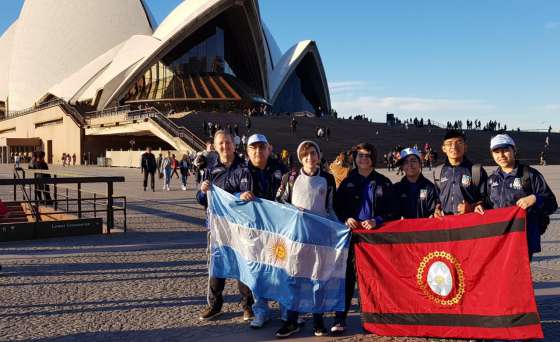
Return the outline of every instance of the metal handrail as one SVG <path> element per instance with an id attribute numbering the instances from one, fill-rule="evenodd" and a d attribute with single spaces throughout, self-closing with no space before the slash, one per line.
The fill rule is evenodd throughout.
<path id="1" fill-rule="evenodd" d="M 32 214 L 36 222 L 40 222 L 41 221 L 41 217 L 37 204 L 33 204 L 31 199 L 31 195 L 27 193 L 26 189 L 25 188 L 25 184 L 21 183 L 18 184 L 21 188 L 24 200 L 29 206 L 31 208 Z M 15 168 L 14 171 L 14 178 L 18 180 L 22 179 L 19 174 L 19 171 L 22 171 L 25 178 L 25 171 L 21 168 Z M 16 196 L 15 189 L 14 190 L 14 197 Z"/>
<path id="2" fill-rule="evenodd" d="M 39 105 L 26 108 L 22 110 L 14 111 L 8 111 L 5 118 L 1 119 L 0 121 L 6 120 L 26 115 L 47 108 L 56 106 L 64 102 L 64 100 L 60 99 L 54 99 L 56 100 L 49 101 Z"/>

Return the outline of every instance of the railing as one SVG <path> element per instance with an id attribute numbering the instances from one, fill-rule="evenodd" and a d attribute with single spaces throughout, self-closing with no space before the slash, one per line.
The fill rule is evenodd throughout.
<path id="1" fill-rule="evenodd" d="M 19 185 L 21 189 L 24 201 L 28 204 L 31 209 L 31 214 L 35 220 L 37 222 L 41 221 L 41 218 L 38 205 L 37 203 L 32 203 L 31 198 L 31 186 L 29 186 L 29 194 L 28 194 L 24 184 L 18 182 L 18 184 L 14 184 L 14 190 L 13 188 L 14 196 L 14 201 L 18 200 L 17 199 L 17 185 Z M 25 170 L 21 168 L 14 168 L 14 180 L 18 180 L 25 179 Z M 21 176 L 19 175 L 21 171 Z"/>
<path id="2" fill-rule="evenodd" d="M 22 116 L 33 113 L 37 111 L 52 107 L 54 107 L 61 104 L 65 102 L 64 100 L 60 99 L 56 99 L 51 101 L 42 104 L 17 111 L 9 111 L 6 115 L 6 117 L 1 120 L 0 121 L 6 120 Z"/>
<path id="3" fill-rule="evenodd" d="M 115 212 L 123 212 L 123 230 L 127 231 L 127 205 L 126 196 L 114 196 L 114 182 L 124 182 L 124 177 L 59 177 L 55 174 L 44 172 L 35 172 L 33 178 L 23 178 L 19 177 L 19 174 L 14 173 L 14 179 L 0 179 L 0 186 L 21 186 L 24 201 L 28 203 L 32 209 L 31 215 L 39 222 L 41 215 L 61 215 L 70 214 L 75 215 L 80 219 L 89 216 L 96 218 L 103 212 L 106 216 L 107 233 L 110 233 L 115 224 L 114 216 Z M 100 194 L 83 190 L 81 185 L 93 183 L 107 183 L 107 194 Z M 52 207 L 53 211 L 41 213 L 39 209 L 41 204 Z M 25 184 L 34 188 L 34 200 L 25 189 Z M 76 189 L 68 187 L 64 184 L 75 184 Z M 16 191 L 14 191 L 14 203 L 18 200 Z M 53 185 L 52 198 L 49 185 Z"/>
<path id="4" fill-rule="evenodd" d="M 100 111 L 96 111 L 86 112 L 85 115 L 88 119 L 91 118 L 97 118 L 109 116 L 112 116 L 130 112 L 131 108 L 129 104 L 124 106 L 120 106 L 108 108 Z"/>

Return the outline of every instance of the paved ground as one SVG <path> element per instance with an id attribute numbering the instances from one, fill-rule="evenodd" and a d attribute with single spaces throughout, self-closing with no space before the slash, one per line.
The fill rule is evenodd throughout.
<path id="1" fill-rule="evenodd" d="M 203 212 L 193 199 L 193 185 L 186 191 L 180 191 L 177 179 L 172 192 L 142 192 L 139 170 L 135 169 L 76 168 L 55 169 L 54 171 L 93 175 L 124 175 L 128 182 L 116 186 L 116 192 L 127 196 L 129 202 L 128 233 L 0 244 L 0 263 L 3 267 L 0 277 L 0 340 L 97 341 L 127 340 L 144 341 L 180 341 L 243 340 L 273 340 L 273 333 L 278 326 L 277 320 L 261 331 L 252 331 L 240 318 L 241 312 L 234 287 L 229 282 L 226 288 L 225 314 L 214 322 L 200 323 L 197 318 L 206 301 L 207 272 L 205 251 L 206 237 L 203 227 Z M 556 215 L 545 237 L 544 250 L 533 262 L 533 277 L 546 340 L 560 342 L 560 216 Z M 358 313 L 351 316 L 351 330 L 342 340 L 365 341 L 428 341 L 424 339 L 405 338 L 394 339 L 361 334 Z M 560 191 L 560 167 L 550 166 L 543 170 L 554 190 Z M 308 323 L 305 332 L 298 335 L 299 339 L 311 339 L 311 329 Z M 88 190 L 104 192 L 104 186 L 88 186 Z M 10 189 L 0 189 L 3 198 L 10 198 Z M 9 168 L 0 166 L 0 174 L 9 175 Z M 117 225 L 123 221 L 117 217 Z"/>

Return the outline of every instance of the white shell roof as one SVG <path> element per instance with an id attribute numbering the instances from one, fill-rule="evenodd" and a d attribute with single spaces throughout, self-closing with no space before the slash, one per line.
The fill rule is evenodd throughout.
<path id="1" fill-rule="evenodd" d="M 9 73 L 11 61 L 11 52 L 14 38 L 17 26 L 17 21 L 10 26 L 0 38 L 0 101 L 5 101 L 8 96 L 9 82 Z"/>
<path id="2" fill-rule="evenodd" d="M 49 93 L 71 102 L 95 98 L 99 90 L 104 90 L 98 108 L 104 108 L 127 87 L 134 77 L 155 60 L 160 57 L 182 39 L 230 6 L 241 3 L 236 0 L 193 0 L 183 1 L 169 14 L 154 32 L 155 22 L 143 0 L 26 0 L 18 19 L 0 38 L 0 101 L 4 101 L 9 95 L 10 110 L 18 110 L 30 107 L 45 94 Z M 308 52 L 313 53 L 322 77 L 327 97 L 328 90 L 320 55 L 314 42 L 308 40 L 297 43 L 283 55 L 269 29 L 261 21 L 263 38 L 268 46 L 258 45 L 258 49 L 265 49 L 267 67 L 263 70 L 270 103 L 274 100 L 289 77 Z M 253 0 L 251 6 L 258 12 L 257 0 Z"/>
<path id="3" fill-rule="evenodd" d="M 141 0 L 26 0 L 20 13 L 13 43 L 9 77 L 9 88 L 10 110 L 17 110 L 27 108 L 48 92 L 51 87 L 73 74 L 105 52 L 136 34 L 152 35 L 152 29 Z"/>

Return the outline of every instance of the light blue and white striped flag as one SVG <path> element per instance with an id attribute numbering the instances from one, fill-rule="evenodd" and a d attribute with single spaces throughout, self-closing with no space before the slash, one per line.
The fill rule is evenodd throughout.
<path id="1" fill-rule="evenodd" d="M 312 213 L 301 211 L 294 207 L 260 199 L 250 202 L 244 202 L 214 185 L 209 193 L 208 224 L 211 231 L 210 249 L 212 254 L 209 273 L 214 277 L 239 279 L 250 288 L 255 296 L 276 300 L 288 309 L 300 312 L 327 312 L 344 310 L 345 276 L 349 242 L 349 229 L 344 225 Z"/>

